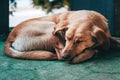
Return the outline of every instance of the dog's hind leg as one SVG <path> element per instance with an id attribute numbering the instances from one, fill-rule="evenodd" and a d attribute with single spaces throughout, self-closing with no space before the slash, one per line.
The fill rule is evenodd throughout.
<path id="1" fill-rule="evenodd" d="M 18 58 L 29 59 L 43 60 L 53 60 L 57 59 L 57 55 L 52 53 L 53 52 L 43 51 L 29 51 L 31 52 L 27 52 L 18 56 Z M 17 57 L 17 56 L 16 55 L 16 57 Z"/>
<path id="2" fill-rule="evenodd" d="M 47 51 L 38 50 L 36 51 L 37 50 L 33 51 L 19 52 L 19 51 L 12 49 L 14 48 L 9 48 L 9 52 L 12 53 L 8 55 L 8 56 L 16 58 L 26 59 L 30 59 L 43 60 L 53 60 L 57 59 L 57 55 L 51 52 Z"/>
<path id="3" fill-rule="evenodd" d="M 10 47 L 10 44 L 12 43 L 8 42 L 7 42 L 4 47 L 4 50 L 7 56 L 15 58 L 26 59 L 33 59 L 46 60 L 52 60 L 57 59 L 57 58 L 56 54 L 53 54 L 52 52 L 41 50 L 25 51 L 21 51 L 17 50 L 12 47 Z"/>

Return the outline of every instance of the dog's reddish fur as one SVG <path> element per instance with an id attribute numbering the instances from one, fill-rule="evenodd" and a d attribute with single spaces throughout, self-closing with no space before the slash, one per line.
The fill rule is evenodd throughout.
<path id="1" fill-rule="evenodd" d="M 92 57 L 95 53 L 97 49 L 98 48 L 102 50 L 109 50 L 111 46 L 115 46 L 111 48 L 117 47 L 120 45 L 118 41 L 112 39 L 111 35 L 110 34 L 107 21 L 105 17 L 94 11 L 83 10 L 79 11 L 69 11 L 44 17 L 36 18 L 25 21 L 18 25 L 11 31 L 10 35 L 9 35 L 4 48 L 5 53 L 9 56 L 17 58 L 34 59 L 43 59 L 47 60 L 56 59 L 60 59 L 65 58 L 63 59 L 68 59 L 70 63 L 78 63 L 82 61 L 84 61 Z M 56 54 L 57 52 L 57 57 L 54 53 L 54 51 L 50 51 L 54 49 Z M 112 42 L 117 43 L 114 45 L 112 43 Z M 31 40 L 30 44 L 29 41 L 29 40 Z M 23 44 L 22 42 L 23 40 Z"/>

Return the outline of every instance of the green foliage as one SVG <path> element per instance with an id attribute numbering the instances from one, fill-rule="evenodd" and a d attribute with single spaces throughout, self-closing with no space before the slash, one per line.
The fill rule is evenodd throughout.
<path id="1" fill-rule="evenodd" d="M 69 0 L 50 0 L 52 1 L 48 0 L 33 0 L 34 6 L 41 6 L 43 10 L 44 9 L 47 9 L 47 13 L 51 12 L 53 8 L 58 8 L 58 9 L 66 5 L 69 7 Z"/>

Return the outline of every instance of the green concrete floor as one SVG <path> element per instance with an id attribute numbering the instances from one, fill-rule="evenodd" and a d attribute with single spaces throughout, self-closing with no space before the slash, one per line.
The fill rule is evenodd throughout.
<path id="1" fill-rule="evenodd" d="M 27 60 L 15 59 L 5 56 L 4 52 L 3 51 L 4 42 L 0 42 L 0 80 L 120 80 L 120 52 L 109 52 L 105 55 L 103 55 L 97 58 L 87 61 L 86 62 L 74 65 L 68 64 L 66 62 L 62 61 L 57 61 L 59 60 L 53 61 L 49 61 L 31 60 Z"/>

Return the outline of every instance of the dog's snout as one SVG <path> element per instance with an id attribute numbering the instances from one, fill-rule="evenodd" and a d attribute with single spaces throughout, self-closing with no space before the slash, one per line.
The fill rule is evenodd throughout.
<path id="1" fill-rule="evenodd" d="M 67 55 L 62 55 L 63 60 L 69 60 L 71 56 L 70 54 L 65 54 Z"/>
<path id="2" fill-rule="evenodd" d="M 71 50 L 67 50 L 65 49 L 63 50 L 61 55 L 63 60 L 69 60 L 71 58 L 70 51 Z"/>

